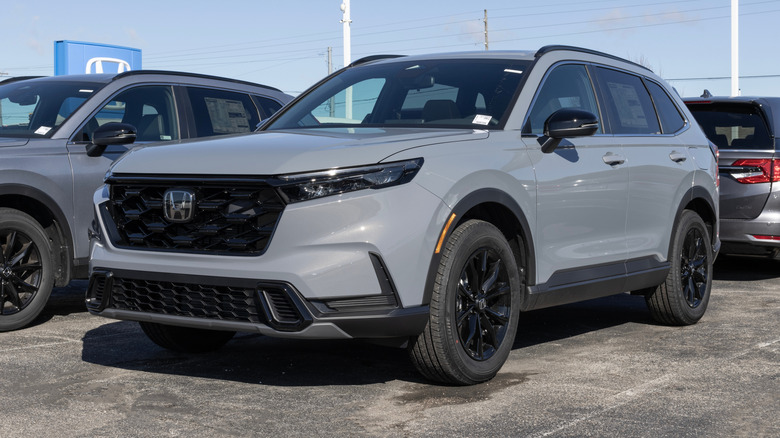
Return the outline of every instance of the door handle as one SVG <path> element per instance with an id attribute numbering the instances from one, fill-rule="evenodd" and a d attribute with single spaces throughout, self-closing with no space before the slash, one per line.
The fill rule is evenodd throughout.
<path id="1" fill-rule="evenodd" d="M 686 154 L 676 151 L 672 151 L 669 155 L 670 159 L 675 162 L 678 163 L 685 161 L 686 161 L 687 158 Z"/>
<path id="2" fill-rule="evenodd" d="M 602 158 L 604 162 L 605 163 L 611 166 L 620 165 L 624 163 L 626 158 L 620 155 L 614 154 L 611 152 L 606 153 Z"/>

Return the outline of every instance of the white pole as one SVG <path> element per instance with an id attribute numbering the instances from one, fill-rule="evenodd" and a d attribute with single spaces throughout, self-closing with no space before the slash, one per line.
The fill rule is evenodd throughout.
<path id="1" fill-rule="evenodd" d="M 739 41 L 738 22 L 739 24 L 738 15 L 738 0 L 731 0 L 731 96 L 736 96 L 740 95 L 739 84 Z"/>
<path id="2" fill-rule="evenodd" d="M 344 67 L 348 66 L 351 62 L 351 42 L 350 27 L 351 23 L 350 8 L 350 0 L 343 0 L 341 7 L 343 14 L 342 20 L 341 21 L 343 25 L 343 39 Z M 352 118 L 352 87 L 348 87 L 346 90 L 345 103 L 345 116 L 348 120 Z"/>

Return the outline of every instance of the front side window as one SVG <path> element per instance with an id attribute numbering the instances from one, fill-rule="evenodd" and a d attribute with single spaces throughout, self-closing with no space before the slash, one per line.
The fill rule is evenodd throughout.
<path id="1" fill-rule="evenodd" d="M 569 108 L 587 111 L 597 116 L 599 113 L 592 84 L 585 66 L 576 64 L 565 64 L 554 68 L 545 79 L 538 92 L 526 121 L 523 132 L 542 135 L 544 131 L 544 123 L 551 114 L 560 109 Z M 601 124 L 599 124 L 599 132 L 602 132 Z"/>
<path id="2" fill-rule="evenodd" d="M 661 129 L 650 96 L 641 79 L 637 76 L 615 70 L 597 67 L 599 81 L 606 109 L 610 119 L 610 126 L 613 134 L 620 135 L 630 135 L 661 134 Z"/>
<path id="3" fill-rule="evenodd" d="M 110 122 L 118 122 L 130 124 L 136 128 L 136 142 L 154 142 L 174 140 L 179 139 L 178 123 L 171 86 L 154 85 L 156 86 L 139 86 L 123 91 L 106 103 L 85 125 L 76 137 L 76 141 L 91 141 L 93 131 L 99 127 Z"/>
<path id="4" fill-rule="evenodd" d="M 519 86 L 523 73 L 529 65 L 529 61 L 488 59 L 411 61 L 401 59 L 390 62 L 365 65 L 347 69 L 310 92 L 265 128 L 271 130 L 328 127 L 384 127 L 389 126 L 490 128 L 498 125 L 509 114 L 509 106 Z"/>
<path id="5" fill-rule="evenodd" d="M 761 111 L 757 106 L 747 103 L 717 103 L 706 102 L 702 103 L 687 103 L 688 107 L 710 141 L 717 145 L 719 149 L 751 149 L 758 150 L 774 148 L 770 132 Z"/>

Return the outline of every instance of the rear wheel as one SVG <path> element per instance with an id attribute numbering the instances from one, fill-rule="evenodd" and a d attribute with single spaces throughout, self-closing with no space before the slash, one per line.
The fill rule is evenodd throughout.
<path id="1" fill-rule="evenodd" d="M 236 333 L 232 331 L 221 331 L 173 326 L 149 322 L 139 322 L 140 326 L 149 339 L 159 346 L 171 350 L 192 353 L 199 353 L 217 350 L 226 344 Z"/>
<path id="2" fill-rule="evenodd" d="M 50 242 L 40 224 L 30 216 L 20 211 L 0 207 L 0 331 L 14 330 L 26 326 L 38 316 L 45 306 L 53 287 L 54 265 Z"/>
<path id="3" fill-rule="evenodd" d="M 660 323 L 671 325 L 686 325 L 695 324 L 705 313 L 708 303 L 711 289 L 713 256 L 709 232 L 703 220 L 693 211 L 685 210 L 673 238 L 672 250 L 670 254 L 670 271 L 665 282 L 646 294 L 646 301 L 653 318 Z"/>
<path id="4" fill-rule="evenodd" d="M 487 222 L 470 220 L 457 228 L 451 235 L 443 251 L 432 294 L 429 321 L 422 334 L 413 340 L 409 348 L 410 356 L 417 369 L 427 378 L 444 383 L 467 385 L 486 381 L 494 377 L 506 360 L 511 350 L 517 328 L 522 284 L 523 280 L 510 245 L 498 229 Z"/>

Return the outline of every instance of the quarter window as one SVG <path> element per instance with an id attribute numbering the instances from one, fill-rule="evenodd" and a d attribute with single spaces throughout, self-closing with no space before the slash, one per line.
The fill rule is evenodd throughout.
<path id="1" fill-rule="evenodd" d="M 662 132 L 666 134 L 677 132 L 685 125 L 685 121 L 681 115 L 677 107 L 660 85 L 650 81 L 645 81 L 648 89 L 651 95 L 661 124 Z"/>

